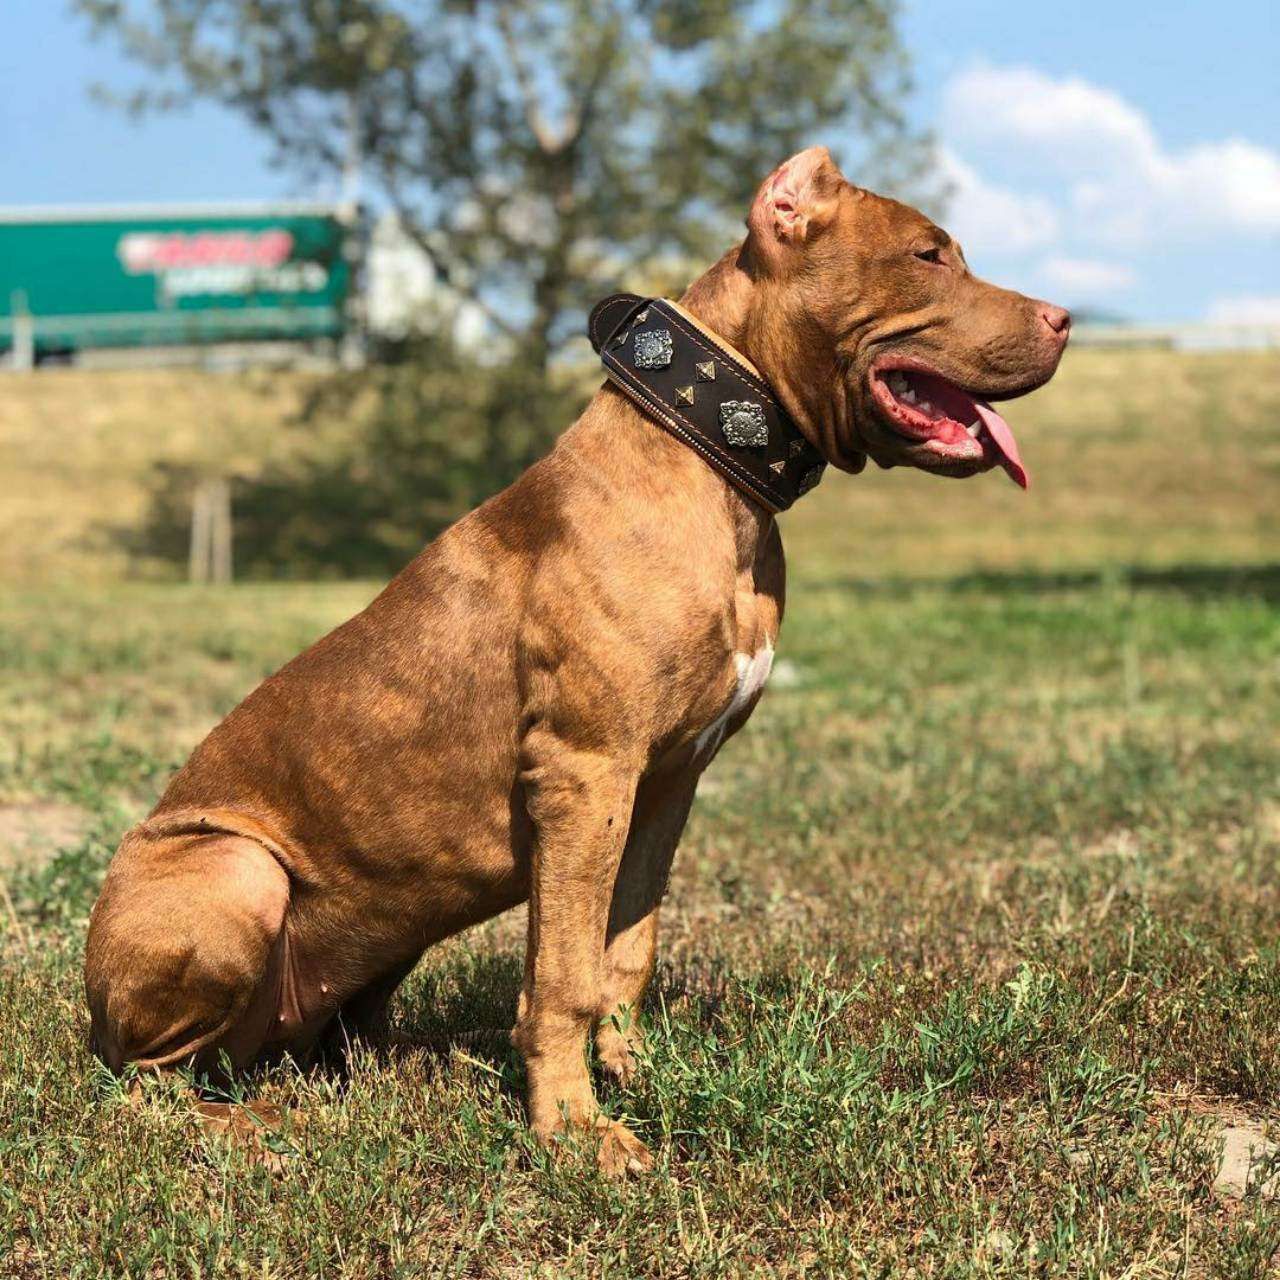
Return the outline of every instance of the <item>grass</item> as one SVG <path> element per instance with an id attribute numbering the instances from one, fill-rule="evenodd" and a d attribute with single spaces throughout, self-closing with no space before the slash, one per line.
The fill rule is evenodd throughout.
<path id="1" fill-rule="evenodd" d="M 224 590 L 157 584 L 25 586 L 0 595 L 0 814 L 60 814 L 57 848 L 0 855 L 11 904 L 0 952 L 0 1276 L 947 1276 L 1245 1277 L 1277 1274 L 1280 1210 L 1258 1193 L 1227 1200 L 1212 1186 L 1224 1123 L 1280 1131 L 1280 582 L 1274 413 L 1212 407 L 1219 363 L 1133 355 L 1117 405 L 1082 400 L 1091 354 L 1028 406 L 1045 432 L 1024 434 L 1041 489 L 1024 498 L 993 478 L 952 486 L 901 473 L 831 480 L 787 521 L 791 595 L 775 680 L 749 728 L 725 749 L 705 780 L 676 867 L 648 1020 L 652 1032 L 644 1073 L 626 1092 L 601 1086 L 608 1108 L 629 1118 L 659 1156 L 655 1174 L 615 1186 L 595 1176 L 588 1151 L 552 1162 L 523 1133 L 522 1070 L 505 1040 L 521 971 L 521 915 L 508 916 L 428 953 L 393 1008 L 411 1048 L 357 1051 L 345 1074 L 279 1069 L 243 1086 L 289 1108 L 279 1176 L 196 1134 L 182 1090 L 155 1084 L 134 1101 L 88 1057 L 78 975 L 85 916 L 120 829 L 142 813 L 203 731 L 265 673 L 364 602 L 375 584 L 250 585 Z M 1257 383 L 1276 408 L 1280 375 L 1273 360 Z"/>

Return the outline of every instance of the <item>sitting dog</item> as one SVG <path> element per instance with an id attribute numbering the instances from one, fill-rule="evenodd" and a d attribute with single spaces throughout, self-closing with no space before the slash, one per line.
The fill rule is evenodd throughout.
<path id="1" fill-rule="evenodd" d="M 433 943 L 528 900 L 528 944 L 513 1040 L 527 1065 L 529 1123 L 543 1141 L 570 1124 L 598 1131 L 601 1163 L 610 1172 L 647 1167 L 651 1156 L 631 1132 L 599 1112 L 584 1052 L 592 1030 L 600 1063 L 624 1083 L 632 1073 L 639 1031 L 634 1017 L 653 969 L 661 897 L 701 771 L 751 714 L 769 673 L 785 599 L 783 553 L 775 513 L 831 466 L 856 474 L 868 460 L 963 477 L 998 467 L 1027 483 L 1010 429 L 987 401 L 1021 396 L 1053 376 L 1069 334 L 1066 311 L 975 279 L 956 242 L 918 211 L 849 184 L 822 147 L 790 158 L 760 186 L 741 241 L 671 305 L 616 297 L 592 323 L 611 376 L 545 460 L 438 537 L 364 610 L 265 680 L 201 742 L 149 817 L 123 837 L 90 920 L 85 974 L 95 1048 L 110 1068 L 241 1067 L 270 1052 L 306 1053 L 332 1023 L 359 1032 Z M 699 396 L 720 416 L 693 420 Z"/>

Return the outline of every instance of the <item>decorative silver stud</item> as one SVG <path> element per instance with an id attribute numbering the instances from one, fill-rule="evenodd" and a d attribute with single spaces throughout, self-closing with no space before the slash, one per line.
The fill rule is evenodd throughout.
<path id="1" fill-rule="evenodd" d="M 642 323 L 646 321 L 649 313 L 647 307 L 635 316 L 635 323 Z"/>
<path id="2" fill-rule="evenodd" d="M 676 404 L 692 406 L 694 402 L 694 389 L 692 385 L 677 388 L 675 394 Z"/>
<path id="3" fill-rule="evenodd" d="M 799 495 L 804 495 L 816 486 L 822 478 L 826 464 L 818 464 L 808 469 L 801 478 L 797 486 Z"/>
<path id="4" fill-rule="evenodd" d="M 698 381 L 710 382 L 715 380 L 716 374 L 716 369 L 714 361 L 695 363 L 695 374 Z"/>
<path id="5" fill-rule="evenodd" d="M 656 329 L 637 333 L 635 337 L 634 354 L 634 363 L 636 368 L 655 369 L 667 368 L 670 364 L 673 356 L 673 340 L 670 331 L 666 329 Z"/>
<path id="6" fill-rule="evenodd" d="M 614 346 L 621 346 L 625 344 L 630 334 L 630 330 L 626 329 L 617 336 L 614 340 Z"/>
<path id="7" fill-rule="evenodd" d="M 740 401 L 725 401 L 719 408 L 720 425 L 725 438 L 730 445 L 741 448 L 759 448 L 768 444 L 768 430 L 763 407 L 756 402 Z"/>
<path id="8" fill-rule="evenodd" d="M 782 476 L 785 470 L 786 464 L 785 460 L 780 459 L 770 464 L 770 470 L 779 476 Z"/>
<path id="9" fill-rule="evenodd" d="M 794 440 L 790 442 L 789 451 L 789 455 L 793 458 L 803 453 L 805 449 L 805 445 L 803 441 L 799 440 Z"/>

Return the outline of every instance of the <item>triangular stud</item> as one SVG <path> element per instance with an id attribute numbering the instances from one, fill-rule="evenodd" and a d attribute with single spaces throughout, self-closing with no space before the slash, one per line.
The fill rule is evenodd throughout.
<path id="1" fill-rule="evenodd" d="M 709 382 L 715 380 L 716 373 L 714 361 L 707 362 L 699 363 L 695 365 L 696 380 Z"/>
<path id="2" fill-rule="evenodd" d="M 692 385 L 677 388 L 675 394 L 676 404 L 692 406 L 694 402 L 694 389 Z"/>
<path id="3" fill-rule="evenodd" d="M 621 346 L 625 344 L 629 336 L 629 329 L 619 334 L 614 341 L 614 346 Z"/>
<path id="4" fill-rule="evenodd" d="M 794 440 L 790 443 L 789 452 L 791 457 L 796 457 L 803 453 L 805 449 L 804 441 Z"/>
<path id="5" fill-rule="evenodd" d="M 635 317 L 635 323 L 642 323 L 646 321 L 648 316 L 648 309 L 646 308 Z"/>
<path id="6" fill-rule="evenodd" d="M 780 476 L 784 473 L 786 465 L 786 461 L 781 459 L 770 464 L 770 470 Z"/>

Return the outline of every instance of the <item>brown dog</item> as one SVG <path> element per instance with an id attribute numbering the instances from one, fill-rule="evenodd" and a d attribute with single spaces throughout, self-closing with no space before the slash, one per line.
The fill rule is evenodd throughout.
<path id="1" fill-rule="evenodd" d="M 784 564 L 776 521 L 607 385 L 544 461 L 431 543 L 370 606 L 263 682 L 198 747 L 149 818 L 124 836 L 90 921 L 85 975 L 96 1046 L 110 1067 L 245 1064 L 269 1050 L 305 1051 L 338 1016 L 355 1030 L 376 1015 L 428 945 L 529 899 L 528 953 L 513 1039 L 527 1062 L 530 1124 L 546 1140 L 568 1122 L 600 1130 L 602 1163 L 611 1171 L 648 1164 L 648 1152 L 626 1128 L 599 1115 L 583 1051 L 592 1026 L 601 1063 L 624 1082 L 632 1071 L 637 1008 L 653 968 L 660 898 L 699 777 L 722 742 L 748 719 L 768 674 L 783 607 Z M 1024 481 L 1009 428 L 981 398 L 1013 398 L 1052 376 L 1068 337 L 1065 311 L 974 279 L 957 245 L 919 212 L 849 185 L 823 148 L 798 154 L 764 182 L 749 214 L 747 238 L 687 290 L 686 310 L 757 366 L 809 441 L 836 467 L 857 473 L 868 458 L 960 476 L 1000 466 Z"/>

